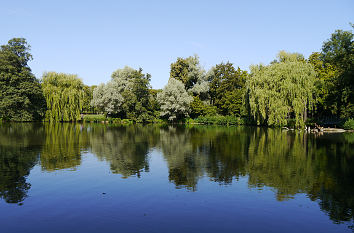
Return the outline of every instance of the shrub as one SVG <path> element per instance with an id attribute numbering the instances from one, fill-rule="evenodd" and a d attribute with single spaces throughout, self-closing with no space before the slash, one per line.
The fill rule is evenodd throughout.
<path id="1" fill-rule="evenodd" d="M 243 125 L 247 123 L 247 120 L 243 118 L 232 116 L 222 116 L 219 115 L 215 116 L 201 116 L 195 119 L 191 119 L 187 120 L 187 123 L 191 124 L 195 123 L 204 124 L 212 125 L 210 124 L 219 125 Z"/>
<path id="2" fill-rule="evenodd" d="M 103 115 L 84 115 L 83 117 L 83 121 L 86 122 L 98 122 L 105 121 L 107 120 L 105 116 Z"/>
<path id="3" fill-rule="evenodd" d="M 121 119 L 119 118 L 109 118 L 109 123 L 112 124 L 121 124 Z"/>
<path id="4" fill-rule="evenodd" d="M 133 124 L 133 121 L 130 119 L 123 119 L 122 121 L 121 119 L 121 124 L 125 125 L 129 125 Z"/>
<path id="5" fill-rule="evenodd" d="M 354 120 L 353 118 L 349 118 L 348 121 L 347 119 L 343 125 L 343 128 L 349 130 L 354 130 Z"/>

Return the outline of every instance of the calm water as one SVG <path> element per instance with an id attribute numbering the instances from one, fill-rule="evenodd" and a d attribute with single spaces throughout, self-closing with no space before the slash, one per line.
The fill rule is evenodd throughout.
<path id="1" fill-rule="evenodd" d="M 182 127 L 132 126 L 122 127 L 99 124 L 59 124 L 55 125 L 29 124 L 1 124 L 0 129 L 0 233 L 19 232 L 202 232 L 353 232 L 354 226 L 354 134 L 334 134 L 318 136 L 271 129 L 236 127 Z"/>

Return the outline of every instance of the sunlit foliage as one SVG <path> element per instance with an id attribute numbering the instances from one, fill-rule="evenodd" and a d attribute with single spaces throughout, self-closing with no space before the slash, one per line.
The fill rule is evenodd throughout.
<path id="1" fill-rule="evenodd" d="M 81 119 L 81 112 L 83 107 L 85 96 L 84 85 L 81 79 L 79 79 L 76 75 L 52 72 L 43 73 L 42 82 L 43 92 L 47 103 L 46 120 L 51 121 L 57 122 L 66 121 L 76 121 Z"/>
<path id="2" fill-rule="evenodd" d="M 272 64 L 267 66 L 260 65 L 251 67 L 251 74 L 247 81 L 247 102 L 251 116 L 256 120 L 258 124 L 265 124 L 270 126 L 277 125 L 286 125 L 289 118 L 295 118 L 296 122 L 296 127 L 304 127 L 308 109 L 312 107 L 313 101 L 315 76 L 316 74 L 312 65 L 305 62 L 302 58 L 295 54 L 288 54 L 283 52 L 279 53 L 278 62 Z"/>

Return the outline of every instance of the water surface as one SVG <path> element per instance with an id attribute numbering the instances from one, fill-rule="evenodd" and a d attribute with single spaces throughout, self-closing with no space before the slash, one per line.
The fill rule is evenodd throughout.
<path id="1" fill-rule="evenodd" d="M 0 124 L 0 232 L 8 233 L 15 232 L 221 232 L 352 232 L 354 223 L 354 133 L 316 135 L 252 127 L 208 127 L 204 126 L 184 127 L 134 126 L 110 126 L 102 124 L 18 124 Z"/>

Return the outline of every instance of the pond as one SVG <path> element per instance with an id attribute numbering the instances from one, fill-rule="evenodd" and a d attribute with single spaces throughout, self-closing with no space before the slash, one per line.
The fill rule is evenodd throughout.
<path id="1" fill-rule="evenodd" d="M 0 232 L 8 233 L 15 232 L 212 232 L 352 232 L 354 228 L 354 133 L 315 135 L 277 129 L 251 127 L 163 126 L 150 125 L 112 126 L 101 124 L 63 124 L 3 123 L 0 127 Z"/>

